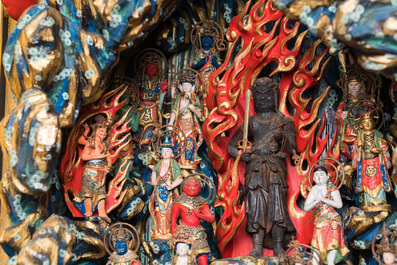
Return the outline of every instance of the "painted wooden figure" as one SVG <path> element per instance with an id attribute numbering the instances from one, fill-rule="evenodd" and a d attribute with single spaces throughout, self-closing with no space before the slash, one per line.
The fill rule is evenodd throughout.
<path id="1" fill-rule="evenodd" d="M 149 166 L 152 171 L 151 183 L 154 187 L 154 190 L 151 196 L 149 204 L 149 209 L 154 221 L 154 230 L 152 230 L 152 240 L 159 239 L 171 239 L 172 235 L 171 230 L 171 215 L 174 196 L 176 192 L 175 188 L 181 184 L 183 180 L 181 172 L 178 163 L 173 158 L 174 147 L 169 136 L 170 135 L 165 135 L 164 141 L 161 146 L 161 153 L 162 159 L 154 167 L 153 165 Z"/>
<path id="2" fill-rule="evenodd" d="M 340 194 L 338 188 L 329 180 L 328 171 L 324 166 L 318 166 L 313 171 L 313 177 L 316 185 L 314 185 L 310 191 L 304 206 L 306 212 L 315 209 L 315 216 L 313 237 L 310 245 L 320 253 L 320 258 L 317 251 L 313 253 L 326 264 L 333 265 L 339 262 L 345 258 L 349 251 L 344 242 L 344 239 L 341 216 L 336 212 L 335 208 L 340 208 L 343 206 Z M 313 258 L 313 263 L 317 265 L 318 261 Z"/>
<path id="3" fill-rule="evenodd" d="M 204 229 L 201 225 L 201 221 L 212 223 L 216 220 L 214 216 L 211 212 L 207 200 L 200 195 L 201 189 L 201 180 L 195 177 L 188 177 L 183 184 L 183 193 L 174 200 L 172 212 L 172 230 L 174 234 L 176 233 L 178 217 L 181 216 L 181 223 L 177 229 L 184 229 L 190 240 L 193 242 L 191 250 L 191 254 L 199 265 L 207 265 L 211 256 L 211 251 L 207 239 L 207 235 Z"/>
<path id="4" fill-rule="evenodd" d="M 87 217 L 92 216 L 94 211 L 98 210 L 98 216 L 108 219 L 105 206 L 105 201 L 107 193 L 106 188 L 106 174 L 110 172 L 112 163 L 109 151 L 109 144 L 107 139 L 109 135 L 108 131 L 110 124 L 103 115 L 97 115 L 95 118 L 96 123 L 92 125 L 92 135 L 86 142 L 81 156 L 82 160 L 86 161 L 84 165 L 84 171 L 82 177 L 81 191 L 73 200 L 77 208 Z"/>

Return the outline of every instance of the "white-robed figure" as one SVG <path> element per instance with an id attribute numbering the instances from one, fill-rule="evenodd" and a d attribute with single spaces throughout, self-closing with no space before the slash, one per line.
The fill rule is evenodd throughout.
<path id="1" fill-rule="evenodd" d="M 178 86 L 180 93 L 176 94 L 174 86 L 171 91 L 172 95 L 175 99 L 175 100 L 172 106 L 172 111 L 170 117 L 169 125 L 174 125 L 182 131 L 183 131 L 186 137 L 186 141 L 184 142 L 178 141 L 176 137 L 174 140 L 177 151 L 175 155 L 180 155 L 183 144 L 185 148 L 178 161 L 181 167 L 187 169 L 196 169 L 201 160 L 197 153 L 199 148 L 203 142 L 203 137 L 200 122 L 202 118 L 202 104 L 197 94 L 196 96 L 196 88 L 194 82 L 189 79 L 187 80 L 182 80 Z"/>
<path id="2" fill-rule="evenodd" d="M 318 257 L 317 250 L 313 253 L 317 258 L 321 258 L 324 263 L 329 265 L 333 265 L 341 261 L 349 252 L 349 251 L 344 242 L 342 223 L 340 215 L 336 212 L 335 208 L 341 208 L 343 205 L 339 191 L 335 184 L 330 181 L 328 175 L 328 170 L 323 166 L 318 166 L 313 171 L 313 177 L 315 184 L 310 191 L 304 206 L 304 211 L 308 212 L 315 208 L 315 216 L 313 236 L 311 243 L 312 247 L 318 250 L 320 257 Z M 313 258 L 313 264 L 317 265 L 318 261 Z"/>
<path id="3" fill-rule="evenodd" d="M 176 254 L 173 259 L 173 264 L 178 265 L 194 265 L 195 263 L 192 255 L 191 254 L 191 248 L 189 244 L 183 242 L 179 242 L 177 243 L 176 244 Z"/>

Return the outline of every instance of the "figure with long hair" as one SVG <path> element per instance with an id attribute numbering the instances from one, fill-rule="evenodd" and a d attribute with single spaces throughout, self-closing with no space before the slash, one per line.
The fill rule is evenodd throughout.
<path id="1" fill-rule="evenodd" d="M 96 123 L 92 125 L 92 135 L 87 141 L 85 145 L 81 156 L 82 160 L 86 161 L 84 165 L 84 171 L 82 177 L 81 192 L 74 198 L 74 202 L 77 208 L 87 217 L 92 216 L 94 211 L 98 209 L 98 215 L 104 218 L 108 218 L 105 207 L 106 191 L 106 174 L 110 172 L 112 162 L 110 156 L 109 149 L 109 145 L 107 140 L 108 136 L 108 128 L 110 127 L 110 123 L 101 115 L 97 115 L 95 118 Z"/>

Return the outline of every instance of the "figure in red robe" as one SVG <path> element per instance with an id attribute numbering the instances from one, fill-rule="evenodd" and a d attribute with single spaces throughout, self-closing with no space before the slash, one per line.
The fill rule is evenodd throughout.
<path id="1" fill-rule="evenodd" d="M 357 170 L 357 181 L 356 192 L 361 195 L 360 202 L 360 209 L 367 211 L 377 211 L 390 210 L 390 206 L 387 202 L 386 197 L 386 192 L 392 192 L 392 186 L 388 174 L 388 170 L 391 166 L 387 142 L 384 140 L 381 132 L 375 129 L 375 125 L 374 116 L 372 112 L 361 113 L 360 124 L 361 128 L 353 145 L 352 162 L 352 167 Z"/>

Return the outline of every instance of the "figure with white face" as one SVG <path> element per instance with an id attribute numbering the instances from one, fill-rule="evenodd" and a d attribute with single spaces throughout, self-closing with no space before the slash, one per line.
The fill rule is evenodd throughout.
<path id="1" fill-rule="evenodd" d="M 328 171 L 324 166 L 319 166 L 314 169 L 313 177 L 315 184 L 310 191 L 304 206 L 304 211 L 308 212 L 315 208 L 315 216 L 313 236 L 311 243 L 311 246 L 320 252 L 320 258 L 316 250 L 313 254 L 317 257 L 322 259 L 325 264 L 333 265 L 343 260 L 349 251 L 344 242 L 341 216 L 336 212 L 335 208 L 341 208 L 343 205 L 339 191 L 335 185 L 329 180 Z M 317 265 L 318 261 L 314 257 L 313 264 Z"/>
<path id="2" fill-rule="evenodd" d="M 185 145 L 184 153 L 180 156 L 179 161 L 181 168 L 191 169 L 195 169 L 202 159 L 196 154 L 203 141 L 203 137 L 199 120 L 202 116 L 202 110 L 201 103 L 195 92 L 195 85 L 191 82 L 184 81 L 180 83 L 178 87 L 180 91 L 176 97 L 172 109 L 169 125 L 174 125 L 180 129 L 185 133 L 186 141 L 182 142 L 176 140 L 175 145 L 177 152 L 177 156 L 182 149 L 183 145 Z"/>
<path id="3" fill-rule="evenodd" d="M 192 256 L 190 254 L 190 247 L 187 243 L 181 242 L 177 243 L 176 244 L 176 254 L 173 259 L 173 263 L 176 265 L 193 265 L 194 263 Z"/>
<path id="4" fill-rule="evenodd" d="M 183 179 L 180 168 L 177 162 L 173 159 L 174 147 L 169 135 L 165 135 L 165 139 L 161 146 L 161 160 L 155 165 L 157 166 L 151 165 L 148 167 L 152 170 L 151 183 L 153 185 L 154 189 L 149 202 L 149 209 L 154 221 L 154 229 L 151 230 L 153 240 L 158 239 L 169 239 L 172 237 L 171 232 L 171 219 L 172 205 L 174 194 L 177 192 L 175 188 L 179 186 L 182 183 Z"/>
<path id="5" fill-rule="evenodd" d="M 385 252 L 382 254 L 383 262 L 387 265 L 395 265 L 396 263 L 396 254 L 391 252 Z"/>
<path id="6" fill-rule="evenodd" d="M 391 227 L 387 228 L 384 226 L 376 236 L 376 238 L 380 235 L 382 236 L 379 242 L 380 243 L 375 244 L 375 248 L 373 244 L 372 247 L 372 251 L 374 257 L 378 262 L 379 264 L 386 265 L 395 265 L 397 260 L 396 257 L 396 244 L 395 246 L 396 241 L 394 239 L 395 234 L 394 230 L 393 232 L 388 231 Z"/>

